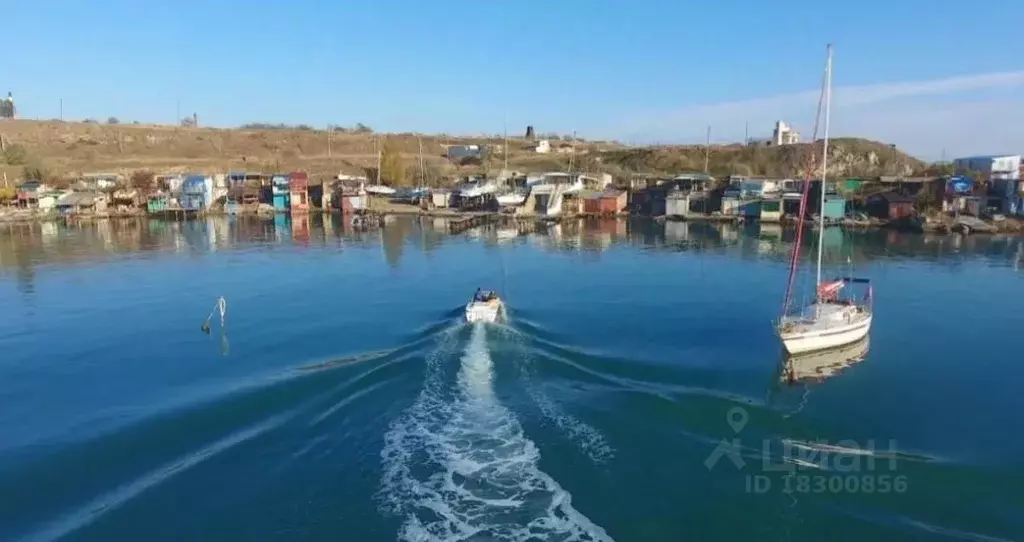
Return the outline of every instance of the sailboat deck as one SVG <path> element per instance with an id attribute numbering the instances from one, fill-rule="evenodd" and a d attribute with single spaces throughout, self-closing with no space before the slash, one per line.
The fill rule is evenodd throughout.
<path id="1" fill-rule="evenodd" d="M 832 330 L 838 327 L 855 323 L 869 314 L 863 307 L 854 304 L 836 303 L 823 303 L 819 304 L 812 304 L 801 314 L 782 318 L 780 324 L 785 333 L 803 333 Z"/>

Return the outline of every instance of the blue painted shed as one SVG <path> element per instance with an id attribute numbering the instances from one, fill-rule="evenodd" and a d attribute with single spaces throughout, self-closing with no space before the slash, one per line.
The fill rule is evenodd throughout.
<path id="1" fill-rule="evenodd" d="M 273 207 L 276 212 L 286 212 L 290 210 L 290 184 L 288 175 L 274 175 L 271 179 L 272 203 Z"/>
<path id="2" fill-rule="evenodd" d="M 202 211 L 210 207 L 212 203 L 213 193 L 213 182 L 212 177 L 201 175 L 187 175 L 182 185 L 181 206 L 183 210 L 190 211 Z"/>
<path id="3" fill-rule="evenodd" d="M 823 212 L 823 217 L 827 220 L 842 220 L 846 214 L 846 201 L 845 197 L 838 195 L 826 194 Z"/>

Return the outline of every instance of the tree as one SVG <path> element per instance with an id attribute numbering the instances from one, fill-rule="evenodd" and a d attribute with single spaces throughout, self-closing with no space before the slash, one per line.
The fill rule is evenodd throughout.
<path id="1" fill-rule="evenodd" d="M 366 125 L 362 123 L 357 123 L 352 131 L 356 133 L 373 133 L 373 129 Z"/>
<path id="2" fill-rule="evenodd" d="M 393 186 L 407 186 L 409 180 L 406 172 L 405 165 L 399 152 L 394 143 L 385 139 L 381 152 L 381 170 L 380 172 L 382 181 Z"/>
<path id="3" fill-rule="evenodd" d="M 948 161 L 943 163 L 935 163 L 930 165 L 922 171 L 924 176 L 937 177 L 953 176 L 956 172 L 954 165 Z"/>
<path id="4" fill-rule="evenodd" d="M 933 191 L 927 188 L 919 191 L 915 198 L 915 208 L 920 212 L 925 212 L 930 211 L 937 207 L 938 201 Z"/>
<path id="5" fill-rule="evenodd" d="M 140 190 L 146 190 L 153 187 L 155 176 L 153 172 L 148 170 L 138 170 L 133 172 L 129 180 L 129 185 Z"/>
<path id="6" fill-rule="evenodd" d="M 191 117 L 186 117 L 181 120 L 180 123 L 182 127 L 191 128 L 196 127 L 196 120 L 194 116 L 189 116 Z"/>
<path id="7" fill-rule="evenodd" d="M 118 118 L 112 116 L 107 119 L 107 124 L 114 125 L 119 124 L 120 122 Z"/>

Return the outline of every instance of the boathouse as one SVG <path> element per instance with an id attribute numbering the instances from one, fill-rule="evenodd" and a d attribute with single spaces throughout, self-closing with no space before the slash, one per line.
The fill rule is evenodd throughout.
<path id="1" fill-rule="evenodd" d="M 582 192 L 580 197 L 581 205 L 581 212 L 585 214 L 602 215 L 612 215 L 621 212 L 626 206 L 626 200 L 627 196 L 627 192 L 611 189 L 602 192 L 598 191 L 590 191 Z"/>
<path id="2" fill-rule="evenodd" d="M 292 213 L 304 213 L 309 211 L 309 199 L 308 174 L 304 172 L 294 172 L 289 175 L 289 206 Z"/>
<path id="3" fill-rule="evenodd" d="M 107 211 L 107 200 L 104 194 L 96 192 L 69 192 L 60 198 L 56 203 L 56 207 L 60 214 L 65 215 L 95 214 Z"/>
<path id="4" fill-rule="evenodd" d="M 184 211 L 189 211 L 198 212 L 207 210 L 212 206 L 213 194 L 213 177 L 204 175 L 187 175 L 182 187 L 181 206 Z"/>
<path id="5" fill-rule="evenodd" d="M 783 200 L 777 197 L 775 198 L 768 198 L 761 201 L 761 204 L 759 220 L 762 222 L 766 222 L 770 223 L 775 222 L 780 222 L 782 218 L 782 206 Z"/>
<path id="6" fill-rule="evenodd" d="M 146 209 L 148 213 L 160 213 L 165 212 L 169 209 L 170 203 L 170 199 L 166 192 L 160 191 L 149 194 L 147 200 Z"/>
<path id="7" fill-rule="evenodd" d="M 449 208 L 452 195 L 452 190 L 441 188 L 443 189 L 431 189 L 430 198 L 431 205 L 435 208 Z"/>
<path id="8" fill-rule="evenodd" d="M 840 221 L 844 219 L 846 214 L 846 206 L 847 202 L 844 196 L 837 194 L 825 194 L 824 208 L 820 211 L 826 221 Z"/>
<path id="9" fill-rule="evenodd" d="M 868 214 L 873 217 L 885 219 L 898 219 L 911 217 L 916 215 L 914 207 L 915 198 L 894 192 L 890 192 L 873 196 L 868 201 Z"/>
<path id="10" fill-rule="evenodd" d="M 140 205 L 141 201 L 141 197 L 136 189 L 120 189 L 113 192 L 111 199 L 111 204 L 116 212 L 128 212 L 135 211 Z"/>
<path id="11" fill-rule="evenodd" d="M 40 208 L 40 198 L 42 194 L 49 192 L 50 188 L 40 181 L 28 181 L 16 187 L 16 203 L 18 207 L 31 209 Z"/>
<path id="12" fill-rule="evenodd" d="M 290 191 L 289 186 L 290 184 L 288 175 L 273 175 L 271 178 L 271 202 L 275 212 L 286 212 L 290 210 Z"/>

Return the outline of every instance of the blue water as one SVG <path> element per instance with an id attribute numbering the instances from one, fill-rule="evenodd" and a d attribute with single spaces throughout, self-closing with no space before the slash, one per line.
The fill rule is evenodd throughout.
<path id="1" fill-rule="evenodd" d="M 508 227 L 489 227 L 450 237 L 442 220 L 393 219 L 381 230 L 358 232 L 335 217 L 306 220 L 108 221 L 0 226 L 0 540 L 1022 540 L 1024 534 L 1024 439 L 1013 421 L 1024 408 L 1024 239 L 826 231 L 826 263 L 874 280 L 875 319 L 866 355 L 830 375 L 790 381 L 770 322 L 779 314 L 793 233 L 769 227 L 611 221 L 570 223 L 520 232 Z M 509 303 L 510 322 L 496 327 L 460 324 L 460 308 L 477 287 L 498 289 Z M 224 327 L 214 313 L 209 335 L 199 330 L 219 295 L 228 300 Z"/>

